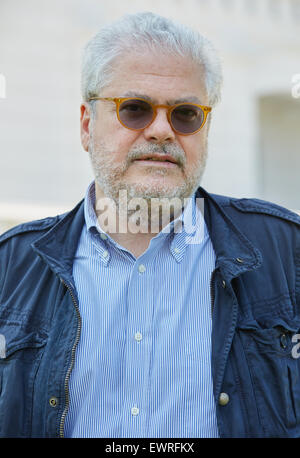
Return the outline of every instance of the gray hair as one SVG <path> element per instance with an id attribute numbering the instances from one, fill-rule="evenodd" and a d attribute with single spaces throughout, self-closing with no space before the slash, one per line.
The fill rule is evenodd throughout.
<path id="1" fill-rule="evenodd" d="M 206 78 L 205 82 L 210 106 L 216 105 L 220 100 L 222 81 L 222 71 L 219 58 L 211 42 L 197 32 L 185 26 L 151 12 L 143 12 L 124 16 L 117 21 L 101 29 L 87 44 L 84 50 L 82 61 L 82 70 L 81 79 L 83 100 L 87 102 L 90 97 L 98 96 L 103 88 L 107 86 L 113 78 L 114 72 L 113 62 L 126 52 L 140 52 L 146 48 L 155 51 L 165 52 L 189 58 L 204 69 Z"/>

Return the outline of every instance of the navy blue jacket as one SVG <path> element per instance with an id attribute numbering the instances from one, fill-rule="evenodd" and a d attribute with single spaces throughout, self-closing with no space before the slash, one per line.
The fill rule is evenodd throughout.
<path id="1" fill-rule="evenodd" d="M 292 352 L 300 327 L 300 216 L 271 203 L 255 199 L 238 199 L 208 194 L 203 188 L 199 188 L 196 196 L 205 198 L 205 218 L 216 255 L 216 266 L 211 278 L 212 344 L 212 363 L 213 383 L 219 432 L 221 437 L 300 437 L 300 359 Z M 77 295 L 72 274 L 73 259 L 84 222 L 83 200 L 70 213 L 19 225 L 0 236 L 0 437 L 62 437 L 69 403 L 68 383 L 76 355 L 76 346 L 80 338 L 81 324 Z"/>

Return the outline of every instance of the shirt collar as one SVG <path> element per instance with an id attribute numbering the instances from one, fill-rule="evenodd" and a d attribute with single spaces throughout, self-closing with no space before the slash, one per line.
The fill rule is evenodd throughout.
<path id="1" fill-rule="evenodd" d="M 197 198 L 195 193 L 190 198 L 186 199 L 184 209 L 178 218 L 172 221 L 159 232 L 151 241 L 150 245 L 154 245 L 159 242 L 168 238 L 169 242 L 169 248 L 171 253 L 177 262 L 181 262 L 185 254 L 187 246 L 191 244 L 200 244 L 208 234 L 203 215 L 204 205 L 204 199 Z M 87 189 L 84 202 L 84 213 L 87 230 L 104 264 L 107 265 L 111 256 L 110 249 L 113 245 L 117 249 L 124 250 L 124 247 L 121 246 L 106 233 L 99 224 L 95 210 L 95 181 L 92 181 Z"/>
<path id="2" fill-rule="evenodd" d="M 106 265 L 108 265 L 111 256 L 110 251 L 106 242 L 109 238 L 112 243 L 115 243 L 102 229 L 99 224 L 95 210 L 95 203 L 96 199 L 95 190 L 95 183 L 93 180 L 88 187 L 86 193 L 84 201 L 84 215 L 85 219 L 86 227 L 88 234 L 91 238 L 93 244 L 100 256 L 101 261 Z"/>
<path id="3" fill-rule="evenodd" d="M 172 231 L 172 237 L 170 245 L 170 250 L 176 261 L 180 262 L 184 257 L 186 250 L 189 245 L 201 244 L 208 233 L 204 219 L 204 199 L 197 198 L 195 193 L 191 197 L 185 200 L 185 205 L 184 210 L 180 215 L 180 216 L 170 223 Z"/>

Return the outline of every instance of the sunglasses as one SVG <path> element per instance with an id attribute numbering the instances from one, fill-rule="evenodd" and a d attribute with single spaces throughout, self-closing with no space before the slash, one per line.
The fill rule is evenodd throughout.
<path id="1" fill-rule="evenodd" d="M 98 100 L 111 101 L 115 102 L 118 120 L 126 128 L 137 131 L 142 130 L 149 126 L 154 120 L 157 114 L 157 108 L 166 108 L 168 120 L 174 131 L 181 135 L 189 135 L 197 133 L 204 125 L 206 121 L 208 113 L 211 111 L 211 107 L 190 103 L 180 103 L 172 106 L 166 105 L 155 105 L 141 98 L 135 98 L 131 97 L 127 98 L 114 98 L 108 97 L 104 98 L 100 97 L 91 97 L 87 101 Z"/>

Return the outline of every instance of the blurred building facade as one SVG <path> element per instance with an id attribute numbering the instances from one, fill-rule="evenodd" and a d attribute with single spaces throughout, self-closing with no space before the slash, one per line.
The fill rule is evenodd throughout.
<path id="1" fill-rule="evenodd" d="M 101 1 L 95 0 L 55 0 L 41 2 L 37 0 L 0 0 L 0 73 L 5 85 L 5 97 L 0 98 L 0 232 L 20 222 L 54 215 L 72 208 L 83 196 L 93 177 L 88 155 L 81 147 L 79 133 L 80 81 L 80 61 L 82 49 L 89 38 L 102 26 L 126 13 L 146 10 L 167 16 L 191 26 L 210 39 L 219 51 L 223 63 L 224 81 L 222 101 L 213 112 L 209 143 L 209 158 L 202 185 L 210 192 L 239 197 L 256 197 L 272 201 L 295 210 L 300 210 L 300 99 L 295 86 L 300 70 L 300 0 L 163 0 L 131 0 L 127 2 L 120 0 Z"/>

